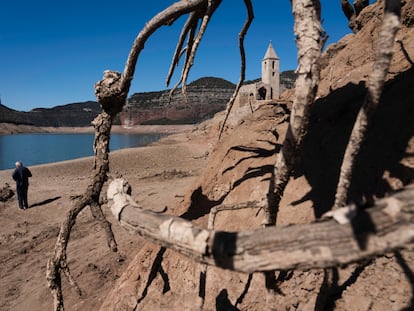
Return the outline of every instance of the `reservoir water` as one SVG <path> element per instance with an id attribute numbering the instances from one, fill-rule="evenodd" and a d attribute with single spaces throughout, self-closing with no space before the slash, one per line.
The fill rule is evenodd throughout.
<path id="1" fill-rule="evenodd" d="M 84 157 L 93 156 L 93 147 L 94 133 L 75 134 L 47 133 L 41 134 L 24 134 L 0 135 L 0 170 L 10 169 L 15 167 L 15 161 L 22 161 L 25 166 L 30 166 L 35 165 L 62 161 Z M 110 143 L 110 151 L 126 148 L 145 146 L 160 139 L 163 134 L 118 134 L 112 133 Z"/>

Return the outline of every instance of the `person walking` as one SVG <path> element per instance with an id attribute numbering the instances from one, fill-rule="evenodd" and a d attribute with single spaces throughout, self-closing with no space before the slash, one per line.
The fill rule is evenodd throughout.
<path id="1" fill-rule="evenodd" d="M 33 176 L 28 168 L 23 166 L 22 162 L 19 161 L 15 163 L 16 168 L 13 173 L 12 177 L 16 182 L 16 188 L 18 199 L 19 208 L 25 210 L 29 208 L 28 201 L 28 196 L 29 178 Z"/>

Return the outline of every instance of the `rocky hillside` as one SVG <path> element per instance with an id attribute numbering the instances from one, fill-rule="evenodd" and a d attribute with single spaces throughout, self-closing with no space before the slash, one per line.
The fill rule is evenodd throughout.
<path id="1" fill-rule="evenodd" d="M 170 100 L 170 90 L 166 90 L 159 92 L 155 92 L 135 93 L 129 98 L 127 106 L 121 114 L 121 122 L 126 125 L 147 124 L 197 123 L 211 117 L 219 111 L 223 110 L 234 91 L 235 85 L 223 79 L 211 77 L 207 77 L 196 80 L 187 86 L 187 99 L 185 98 L 180 89 L 176 90 Z"/>
<path id="2" fill-rule="evenodd" d="M 146 310 L 153 308 L 160 310 L 194 310 L 197 303 L 205 310 L 413 310 L 413 290 L 414 252 L 410 249 L 392 253 L 360 263 L 328 270 L 319 269 L 286 271 L 277 271 L 266 279 L 263 273 L 244 274 L 211 267 L 206 268 L 169 249 L 161 252 L 159 246 L 149 243 L 141 248 L 102 306 L 100 310 Z M 322 70 L 317 99 L 311 109 L 311 124 L 303 145 L 300 161 L 285 191 L 277 213 L 277 226 L 281 227 L 317 221 L 332 207 L 344 152 L 357 114 L 364 100 L 367 80 L 371 72 L 383 9 L 383 0 L 363 9 L 357 21 L 363 28 L 356 34 L 351 34 L 327 48 L 322 59 Z M 210 227 L 211 211 L 215 210 L 214 229 L 232 232 L 260 228 L 264 210 L 242 209 L 232 210 L 224 208 L 247 202 L 266 202 L 269 189 L 274 189 L 273 178 L 277 154 L 286 133 L 286 105 L 279 102 L 266 102 L 253 112 L 251 116 L 226 129 L 222 139 L 210 151 L 206 168 L 185 197 L 177 213 L 203 228 Z M 414 0 L 402 1 L 402 24 L 395 43 L 393 60 L 379 106 L 367 135 L 355 168 L 349 195 L 351 202 L 366 202 L 386 196 L 414 181 L 414 104 L 412 94 L 414 83 L 413 61 L 414 57 Z M 221 112 L 214 119 L 202 124 L 194 135 L 210 135 L 203 140 L 211 142 L 217 138 L 217 124 L 224 119 Z M 233 255 L 239 251 L 235 242 L 235 248 L 227 251 Z M 231 260 L 224 256 L 218 260 Z"/>
<path id="3" fill-rule="evenodd" d="M 120 227 L 115 218 L 109 218 L 119 246 L 119 253 L 111 252 L 106 246 L 104 229 L 86 212 L 80 214 L 71 236 L 68 251 L 68 265 L 83 294 L 79 296 L 66 279 L 62 279 L 65 307 L 69 310 L 169 310 L 288 310 L 292 311 L 313 310 L 345 311 L 352 310 L 414 310 L 414 251 L 412 243 L 407 249 L 391 251 L 384 255 L 332 269 L 281 270 L 270 273 L 240 273 L 200 264 L 177 252 L 143 239 Z M 274 165 L 286 132 L 289 106 L 280 101 L 265 101 L 247 117 L 226 127 L 221 140 L 217 142 L 217 131 L 225 113 L 220 112 L 191 131 L 168 137 L 160 144 L 147 148 L 137 148 L 111 153 L 111 174 L 124 176 L 131 183 L 133 199 L 143 208 L 170 215 L 180 216 L 203 228 L 213 228 L 218 231 L 230 231 L 228 242 L 235 241 L 248 230 L 257 230 L 263 218 L 263 209 L 244 208 L 232 209 L 228 207 L 252 201 L 266 202 L 269 192 L 273 190 Z M 289 182 L 277 212 L 277 225 L 281 238 L 288 238 L 291 227 L 316 221 L 323 222 L 320 216 L 332 207 L 342 159 L 354 121 L 366 94 L 366 81 L 371 71 L 384 2 L 379 0 L 362 11 L 357 21 L 362 29 L 356 34 L 351 34 L 327 48 L 322 60 L 322 70 L 317 99 L 312 106 L 309 130 L 304 141 L 301 157 Z M 16 202 L 1 204 L 0 265 L 2 310 L 49 310 L 53 300 L 45 282 L 46 257 L 50 256 L 64 212 L 73 204 L 72 198 L 87 187 L 91 161 L 86 158 L 80 161 L 33 168 L 33 181 L 30 194 L 34 209 L 16 213 Z M 395 42 L 393 61 L 378 108 L 360 154 L 351 184 L 350 199 L 354 202 L 361 202 L 388 196 L 414 181 L 414 99 L 412 95 L 414 84 L 414 0 L 405 0 L 402 12 L 402 25 Z M 377 231 L 391 227 L 377 228 L 371 220 L 369 204 L 359 211 L 367 227 L 352 221 L 356 241 L 317 248 L 317 243 L 308 245 L 309 254 L 345 254 L 350 244 L 364 251 L 367 242 L 375 244 Z M 217 263 L 231 264 L 233 256 L 239 254 L 240 244 L 226 249 L 216 240 L 210 250 L 217 257 Z M 395 217 L 402 206 L 400 202 L 389 197 L 387 208 L 381 217 Z M 199 237 L 197 230 L 187 226 L 176 238 L 177 242 Z M 163 234 L 170 237 L 177 222 L 164 219 Z M 268 261 L 280 261 L 298 256 L 294 251 L 284 257 L 268 257 Z M 0 179 L 10 178 L 9 171 L 3 171 Z M 291 239 L 297 245 L 303 245 L 304 239 Z M 254 251 L 244 257 L 253 262 Z M 109 215 L 109 208 L 105 203 L 104 214 Z M 323 234 L 315 228 L 314 236 Z"/>
<path id="4" fill-rule="evenodd" d="M 198 123 L 213 116 L 217 112 L 225 109 L 227 103 L 233 93 L 235 88 L 234 84 L 221 78 L 209 77 L 204 77 L 190 83 L 187 87 L 187 101 L 179 88 L 170 99 L 170 90 L 158 92 L 135 93 L 130 98 L 127 106 L 121 114 L 121 122 L 126 125 L 149 124 Z M 281 91 L 293 88 L 295 76 L 294 71 L 286 71 L 281 73 Z M 261 79 L 251 81 L 246 81 L 246 84 L 255 82 Z"/>
<path id="5" fill-rule="evenodd" d="M 224 109 L 235 88 L 234 84 L 223 79 L 211 77 L 205 77 L 192 82 L 187 86 L 188 102 L 185 101 L 180 88 L 175 92 L 170 102 L 169 97 L 169 90 L 150 92 L 134 93 L 128 100 L 128 104 L 121 116 L 116 119 L 114 124 L 121 124 L 121 118 L 125 124 L 180 124 L 197 123 L 205 119 L 212 117 L 215 113 Z M 72 103 L 51 108 L 37 108 L 27 112 L 13 110 L 0 103 L 0 123 L 9 123 L 21 125 L 61 127 L 65 126 L 76 127 L 89 126 L 91 122 L 100 111 L 99 103 L 92 101 Z M 281 89 L 293 88 L 294 76 L 293 71 L 281 72 Z"/>
<path id="6" fill-rule="evenodd" d="M 22 125 L 41 126 L 49 126 L 53 127 L 70 126 L 76 127 L 89 126 L 94 117 L 100 112 L 100 108 L 97 102 L 89 101 L 88 102 L 76 103 L 53 107 L 54 108 L 37 108 L 27 112 L 13 110 L 3 105 L 0 105 L 0 123 L 9 123 Z"/>

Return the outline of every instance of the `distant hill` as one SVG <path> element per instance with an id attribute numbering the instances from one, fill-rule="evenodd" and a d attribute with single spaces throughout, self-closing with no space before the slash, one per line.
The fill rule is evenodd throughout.
<path id="1" fill-rule="evenodd" d="M 225 109 L 227 103 L 233 93 L 235 88 L 234 84 L 221 78 L 209 77 L 205 77 L 194 81 L 187 85 L 187 100 L 182 93 L 181 89 L 177 89 L 170 99 L 170 90 L 166 90 L 158 92 L 153 92 L 135 93 L 128 99 L 128 103 L 124 110 L 120 115 L 122 124 L 126 125 L 147 124 L 190 124 L 197 123 L 203 120 L 211 117 L 217 112 Z"/>
<path id="2" fill-rule="evenodd" d="M 123 125 L 150 124 L 158 124 L 197 123 L 209 118 L 219 111 L 224 110 L 228 102 L 234 91 L 236 85 L 224 79 L 213 77 L 203 77 L 188 84 L 187 89 L 188 103 L 181 92 L 181 89 L 177 89 L 170 100 L 170 90 L 155 92 L 135 93 L 129 98 L 128 103 L 124 110 L 120 115 L 121 121 Z M 295 76 L 294 71 L 286 71 L 281 73 L 281 91 L 293 87 Z M 246 84 L 260 81 L 260 79 L 246 82 Z"/>
<path id="3" fill-rule="evenodd" d="M 187 86 L 196 88 L 198 87 L 215 88 L 219 88 L 223 89 L 228 88 L 234 88 L 235 84 L 221 78 L 211 77 L 203 77 L 192 82 Z"/>
<path id="4" fill-rule="evenodd" d="M 27 112 L 17 111 L 9 108 L 3 105 L 0 105 L 0 123 L 7 123 L 40 126 L 49 126 L 54 127 L 71 126 L 76 127 L 89 126 L 91 122 L 100 111 L 99 103 L 92 101 L 88 101 L 86 102 L 74 103 L 58 106 L 51 108 L 37 108 Z"/>
<path id="5" fill-rule="evenodd" d="M 187 84 L 188 103 L 181 93 L 181 89 L 177 89 L 170 102 L 170 90 L 151 92 L 142 92 L 131 95 L 124 110 L 116 120 L 114 124 L 121 124 L 121 118 L 124 124 L 181 124 L 196 123 L 211 117 L 217 112 L 224 109 L 234 90 L 235 84 L 223 79 L 214 77 L 204 77 Z M 27 112 L 14 110 L 0 104 L 0 123 L 7 123 L 37 126 L 64 127 L 78 127 L 89 126 L 91 122 L 101 110 L 98 103 L 94 101 L 87 101 L 57 106 L 50 108 L 36 108 Z M 294 71 L 286 71 L 281 73 L 281 89 L 292 88 L 294 81 Z"/>

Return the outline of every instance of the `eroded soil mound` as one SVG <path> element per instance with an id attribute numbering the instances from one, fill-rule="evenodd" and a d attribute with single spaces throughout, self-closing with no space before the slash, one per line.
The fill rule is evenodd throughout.
<path id="1" fill-rule="evenodd" d="M 413 308 L 413 286 L 414 253 L 410 251 L 397 252 L 341 269 L 301 271 L 281 271 L 266 279 L 262 273 L 247 275 L 199 265 L 176 253 L 147 243 L 120 279 L 115 289 L 102 306 L 102 310 L 145 310 L 150 308 L 192 310 L 202 306 L 205 310 L 397 310 Z M 359 17 L 364 27 L 359 33 L 350 35 L 328 48 L 325 54 L 318 98 L 311 110 L 311 127 L 305 141 L 301 159 L 286 190 L 277 217 L 277 226 L 310 222 L 318 218 L 332 206 L 342 158 L 352 126 L 365 95 L 365 83 L 372 67 L 374 50 L 383 2 L 368 6 Z M 232 204 L 249 201 L 266 202 L 276 156 L 285 135 L 290 103 L 264 102 L 250 115 L 242 118 L 229 127 L 221 141 L 213 146 L 202 174 L 174 212 L 206 228 L 210 209 L 220 204 Z M 351 200 L 359 203 L 385 196 L 411 182 L 414 177 L 414 105 L 411 92 L 414 86 L 414 72 L 412 68 L 414 56 L 413 1 L 404 1 L 402 26 L 395 44 L 395 55 L 379 108 L 358 162 L 351 189 Z M 264 214 L 259 208 L 219 212 L 213 229 L 232 231 L 259 228 Z M 206 139 L 214 139 L 224 114 L 218 114 L 215 119 L 204 125 Z"/>

